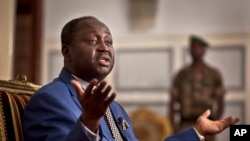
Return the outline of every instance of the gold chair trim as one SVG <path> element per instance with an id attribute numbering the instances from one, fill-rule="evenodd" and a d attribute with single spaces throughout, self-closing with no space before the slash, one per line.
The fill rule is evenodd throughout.
<path id="1" fill-rule="evenodd" d="M 16 80 L 0 80 L 0 90 L 16 93 L 19 93 L 32 94 L 40 88 L 41 86 L 34 84 L 30 82 L 27 82 L 27 79 L 25 75 L 18 75 Z"/>

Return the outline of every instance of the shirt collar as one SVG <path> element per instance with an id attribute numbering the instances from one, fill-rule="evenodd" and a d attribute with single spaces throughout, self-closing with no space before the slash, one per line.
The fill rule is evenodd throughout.
<path id="1" fill-rule="evenodd" d="M 84 90 L 86 90 L 86 89 L 89 84 L 87 81 L 85 81 L 78 77 L 73 74 L 71 74 L 72 76 L 73 77 L 78 81 Z"/>

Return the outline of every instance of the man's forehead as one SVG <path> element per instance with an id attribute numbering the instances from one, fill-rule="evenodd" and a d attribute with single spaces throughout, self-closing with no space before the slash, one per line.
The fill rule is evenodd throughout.
<path id="1" fill-rule="evenodd" d="M 86 19 L 88 20 L 83 20 L 78 23 L 76 29 L 78 29 L 79 31 L 79 29 L 83 30 L 87 32 L 96 32 L 102 30 L 104 30 L 105 33 L 111 35 L 111 33 L 109 29 L 105 24 L 98 20 L 94 19 Z"/>

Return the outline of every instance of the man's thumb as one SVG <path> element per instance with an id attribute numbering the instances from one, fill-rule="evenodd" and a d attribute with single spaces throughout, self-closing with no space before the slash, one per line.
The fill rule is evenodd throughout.
<path id="1" fill-rule="evenodd" d="M 207 109 L 202 115 L 202 117 L 208 118 L 209 117 L 211 113 L 210 109 Z"/>
<path id="2" fill-rule="evenodd" d="M 71 83 L 74 87 L 75 88 L 77 93 L 78 99 L 83 95 L 84 91 L 81 86 L 79 82 L 75 80 L 71 80 Z"/>

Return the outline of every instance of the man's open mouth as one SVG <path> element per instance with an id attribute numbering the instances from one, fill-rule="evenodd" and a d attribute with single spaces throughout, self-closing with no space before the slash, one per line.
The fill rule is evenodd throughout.
<path id="1" fill-rule="evenodd" d="M 111 61 L 110 57 L 102 56 L 98 58 L 99 65 L 100 64 L 104 66 L 109 66 L 111 62 Z"/>

